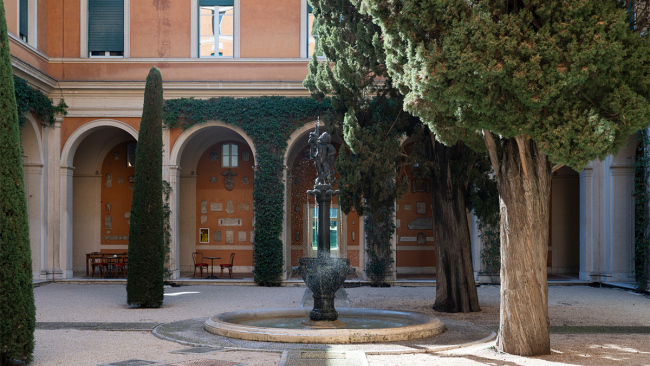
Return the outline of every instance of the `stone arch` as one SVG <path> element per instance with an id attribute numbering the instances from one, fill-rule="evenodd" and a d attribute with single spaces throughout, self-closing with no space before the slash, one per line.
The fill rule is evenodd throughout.
<path id="1" fill-rule="evenodd" d="M 90 134 L 98 128 L 105 127 L 114 127 L 125 131 L 131 135 L 134 139 L 138 140 L 138 131 L 126 123 L 117 120 L 109 119 L 99 119 L 84 124 L 72 133 L 67 140 L 61 152 L 61 166 L 66 166 L 70 167 L 73 166 L 73 160 L 77 149 L 82 141 Z"/>

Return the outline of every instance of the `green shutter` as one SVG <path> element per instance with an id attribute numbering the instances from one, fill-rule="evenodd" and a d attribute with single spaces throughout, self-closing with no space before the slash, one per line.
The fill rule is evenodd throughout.
<path id="1" fill-rule="evenodd" d="M 124 51 L 124 0 L 89 0 L 88 5 L 89 16 L 88 17 L 88 49 L 90 52 L 97 51 L 115 51 L 117 52 Z"/>
<path id="2" fill-rule="evenodd" d="M 308 13 L 313 13 L 313 9 L 311 5 L 307 4 Z"/>
<path id="3" fill-rule="evenodd" d="M 234 0 L 200 0 L 200 6 L 234 6 Z"/>
<path id="4" fill-rule="evenodd" d="M 20 37 L 24 37 L 23 36 L 27 39 L 28 35 L 28 0 L 20 0 L 19 17 L 19 29 Z"/>

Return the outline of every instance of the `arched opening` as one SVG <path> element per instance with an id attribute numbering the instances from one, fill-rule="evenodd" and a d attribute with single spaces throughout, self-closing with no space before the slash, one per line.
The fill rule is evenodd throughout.
<path id="1" fill-rule="evenodd" d="M 563 279 L 567 277 L 578 277 L 580 257 L 580 184 L 579 173 L 568 167 L 564 166 L 553 173 L 551 184 L 551 196 L 549 224 L 549 238 L 547 264 L 549 275 L 549 280 L 556 279 Z"/>
<path id="2" fill-rule="evenodd" d="M 396 201 L 396 231 L 397 241 L 395 257 L 396 274 L 398 279 L 430 279 L 435 276 L 436 262 L 432 223 L 432 199 L 429 179 L 421 174 L 421 170 L 417 165 L 406 168 L 411 185 L 403 198 Z M 404 148 L 409 155 L 414 147 L 414 142 L 406 141 Z"/>
<path id="3" fill-rule="evenodd" d="M 219 264 L 228 262 L 231 254 L 235 253 L 233 272 L 252 278 L 254 231 L 253 197 L 255 150 L 250 138 L 241 129 L 218 122 L 213 121 L 205 124 L 198 125 L 183 132 L 175 142 L 170 159 L 171 163 L 179 168 L 180 174 L 172 187 L 178 191 L 172 194 L 177 203 L 177 259 L 181 277 L 192 277 L 194 269 L 192 252 L 201 252 L 204 257 L 221 257 L 213 260 L 218 272 Z M 210 259 L 206 263 L 211 264 Z"/>
<path id="4" fill-rule="evenodd" d="M 299 258 L 316 256 L 317 240 L 316 242 L 317 211 L 314 197 L 307 194 L 307 190 L 313 189 L 316 176 L 316 169 L 313 161 L 309 156 L 309 147 L 308 143 L 309 133 L 313 131 L 313 124 L 308 124 L 294 132 L 290 138 L 285 161 L 287 168 L 286 191 L 286 211 L 285 230 L 287 234 L 285 242 L 285 265 L 289 274 L 292 267 L 297 267 Z M 347 216 L 342 212 L 338 204 L 338 197 L 333 197 L 330 214 L 330 247 L 331 255 L 336 257 L 349 258 L 351 262 L 351 266 L 357 268 L 358 273 L 361 273 L 361 248 L 360 229 L 362 225 L 356 211 L 351 211 Z M 341 146 L 340 140 L 331 142 L 339 153 Z M 336 178 L 340 177 L 337 171 Z"/>
<path id="5" fill-rule="evenodd" d="M 99 120 L 84 124 L 69 137 L 62 150 L 61 166 L 68 171 L 66 175 L 62 170 L 61 204 L 62 212 L 67 213 L 61 216 L 62 240 L 60 245 L 65 246 L 65 254 L 61 260 L 61 267 L 64 272 L 72 272 L 75 277 L 86 276 L 87 263 L 86 254 L 93 252 L 115 253 L 128 251 L 128 219 L 124 218 L 126 212 L 130 211 L 132 193 L 129 180 L 135 169 L 127 166 L 127 145 L 135 143 L 137 136 L 136 130 L 121 121 L 107 120 Z M 106 203 L 110 204 L 108 211 Z"/>
<path id="6" fill-rule="evenodd" d="M 41 271 L 46 269 L 44 246 L 45 244 L 46 223 L 44 219 L 44 207 L 45 209 L 43 182 L 44 167 L 43 146 L 41 138 L 42 132 L 42 128 L 29 112 L 26 116 L 26 121 L 25 125 L 21 130 L 21 142 L 23 162 L 23 169 L 29 221 L 30 249 L 31 249 L 33 278 L 37 279 L 41 278 Z"/>

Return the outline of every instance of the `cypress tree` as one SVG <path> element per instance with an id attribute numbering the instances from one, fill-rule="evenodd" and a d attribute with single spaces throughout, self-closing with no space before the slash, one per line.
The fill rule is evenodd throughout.
<path id="1" fill-rule="evenodd" d="M 136 151 L 136 156 L 134 192 L 131 210 L 131 221 L 129 233 L 129 252 L 127 282 L 127 303 L 135 306 L 156 308 L 162 306 L 164 294 L 164 228 L 162 166 L 162 113 L 163 99 L 162 78 L 159 69 L 153 67 L 148 75 L 145 89 L 143 114 L 140 126 Z"/>
<path id="2" fill-rule="evenodd" d="M 550 354 L 546 256 L 549 234 L 550 188 L 552 168 L 565 165 L 579 171 L 590 161 L 617 151 L 631 133 L 648 125 L 650 114 L 650 53 L 647 28 L 647 7 L 641 6 L 636 13 L 633 1 L 532 0 L 479 0 L 475 1 L 455 0 L 360 0 L 356 4 L 382 26 L 389 73 L 406 95 L 405 109 L 427 121 L 441 131 L 454 131 L 459 127 L 481 132 L 496 176 L 501 208 L 501 305 L 500 328 L 497 346 L 499 350 L 520 355 Z M 452 112 L 456 118 L 446 118 Z"/>
<path id="3" fill-rule="evenodd" d="M 20 135 L 6 22 L 3 2 L 0 6 L 0 365 L 14 361 L 31 361 L 34 346 L 35 310 L 32 279 L 32 268 L 26 200 L 22 162 Z"/>

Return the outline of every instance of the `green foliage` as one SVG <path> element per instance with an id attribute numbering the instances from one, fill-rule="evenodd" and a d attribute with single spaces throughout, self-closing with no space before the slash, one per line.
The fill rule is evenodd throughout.
<path id="1" fill-rule="evenodd" d="M 283 209 L 284 191 L 283 171 L 284 167 L 283 158 L 289 136 L 297 128 L 323 114 L 331 108 L 330 100 L 326 99 L 321 103 L 309 98 L 265 97 L 255 98 L 216 98 L 205 100 L 183 98 L 166 101 L 163 114 L 166 125 L 171 128 L 176 127 L 188 128 L 193 125 L 211 120 L 218 120 L 240 127 L 251 137 L 256 148 L 256 167 L 253 192 L 255 221 L 254 270 L 255 281 L 260 285 L 269 286 L 279 285 L 283 271 L 283 247 L 280 238 L 283 229 L 284 213 Z"/>
<path id="2" fill-rule="evenodd" d="M 648 125 L 650 113 L 650 47 L 647 40 L 631 31 L 627 10 L 617 7 L 617 1 L 543 0 L 520 1 L 486 0 L 482 1 L 362 0 L 360 6 L 363 12 L 369 13 L 382 28 L 388 71 L 405 96 L 405 109 L 434 126 L 437 132 L 463 127 L 469 130 L 488 130 L 506 139 L 518 136 L 529 136 L 554 163 L 567 165 L 578 171 L 591 160 L 616 152 L 630 134 Z M 452 113 L 457 119 L 447 118 Z"/>
<path id="3" fill-rule="evenodd" d="M 34 348 L 35 310 L 32 282 L 32 268 L 27 209 L 22 162 L 18 116 L 17 111 L 4 6 L 0 3 L 0 363 L 18 361 L 31 361 Z"/>
<path id="4" fill-rule="evenodd" d="M 171 219 L 170 197 L 172 190 L 172 188 L 168 181 L 163 180 L 163 207 L 164 223 L 163 227 L 164 231 L 164 262 L 165 264 L 164 279 L 170 280 L 172 276 L 171 264 L 171 226 L 170 217 Z"/>
<path id="5" fill-rule="evenodd" d="M 404 153 L 400 139 L 403 133 L 410 132 L 420 121 L 402 111 L 402 98 L 397 89 L 393 87 L 384 65 L 385 57 L 381 39 L 381 29 L 373 23 L 370 17 L 359 13 L 350 0 L 310 0 L 317 26 L 316 31 L 320 42 L 316 53 L 322 50 L 327 60 L 319 63 L 315 55 L 309 65 L 309 73 L 303 83 L 315 99 L 321 100 L 325 95 L 331 95 L 333 111 L 324 118 L 333 133 L 344 138 L 345 146 L 341 149 L 335 166 L 341 177 L 338 187 L 341 192 L 339 202 L 343 211 L 347 213 L 354 206 L 360 215 L 365 215 L 368 262 L 365 270 L 376 283 L 382 283 L 392 268 L 391 244 L 394 227 L 390 230 L 395 198 L 402 196 L 408 187 L 408 180 L 396 174 L 408 160 L 408 156 Z"/>
<path id="6" fill-rule="evenodd" d="M 648 184 L 650 180 L 650 151 L 647 150 L 650 145 L 650 134 L 646 128 L 637 132 L 638 151 L 634 165 L 635 178 L 634 179 L 634 190 L 633 195 L 635 199 L 635 240 L 634 261 L 635 265 L 634 272 L 637 283 L 636 289 L 639 293 L 648 290 L 648 282 L 650 278 L 650 188 Z"/>
<path id="7" fill-rule="evenodd" d="M 143 116 L 141 120 L 136 151 L 135 179 L 129 231 L 129 266 L 127 274 L 127 303 L 138 306 L 158 308 L 162 305 L 164 297 L 165 250 L 164 245 L 165 241 L 162 168 L 162 117 L 163 99 L 162 78 L 159 70 L 153 66 L 148 76 L 144 96 Z"/>
<path id="8" fill-rule="evenodd" d="M 15 94 L 18 112 L 20 128 L 25 125 L 25 113 L 30 112 L 38 118 L 44 123 L 51 125 L 54 123 L 54 116 L 57 114 L 67 115 L 67 106 L 63 99 L 59 101 L 58 105 L 54 105 L 52 100 L 48 98 L 39 90 L 29 86 L 24 79 L 14 76 Z"/>

